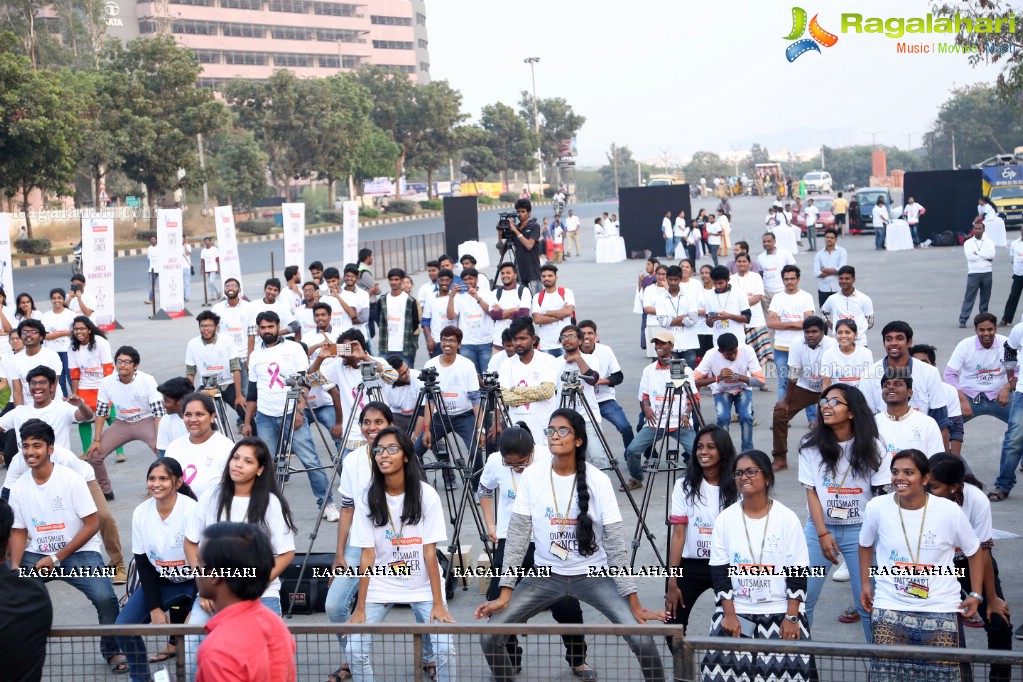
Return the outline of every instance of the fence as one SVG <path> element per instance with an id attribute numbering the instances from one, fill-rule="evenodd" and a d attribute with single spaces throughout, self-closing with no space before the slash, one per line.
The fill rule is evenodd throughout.
<path id="1" fill-rule="evenodd" d="M 933 659 L 940 653 L 940 659 L 965 663 L 963 680 L 988 680 L 992 665 L 1004 666 L 992 680 L 1023 680 L 1023 652 L 912 647 L 888 647 L 830 643 L 697 637 L 679 638 L 681 627 L 661 625 L 522 625 L 500 626 L 475 623 L 430 626 L 394 622 L 385 624 L 350 626 L 289 624 L 297 643 L 296 662 L 300 682 L 321 682 L 340 666 L 339 633 L 349 637 L 349 653 L 353 634 L 369 635 L 372 642 L 371 660 L 375 680 L 427 682 L 430 678 L 422 667 L 424 646 L 430 648 L 424 635 L 450 634 L 455 653 L 450 680 L 491 680 L 491 670 L 481 651 L 481 634 L 517 635 L 524 675 L 518 679 L 537 681 L 573 679 L 566 663 L 563 635 L 585 636 L 587 662 L 604 680 L 637 681 L 644 679 L 639 663 L 622 637 L 636 635 L 654 636 L 663 663 L 665 680 L 702 681 L 701 668 L 705 653 L 738 650 L 753 653 L 763 652 L 813 655 L 818 679 L 824 682 L 868 681 L 872 661 L 879 657 L 906 662 Z M 183 635 L 200 633 L 202 629 L 188 626 L 94 626 L 55 629 L 51 632 L 42 680 L 87 680 L 104 678 L 108 670 L 99 654 L 99 639 L 101 635 L 144 636 L 150 655 L 161 649 L 170 639 L 177 642 L 177 657 L 150 667 L 153 673 L 163 668 L 171 674 L 171 679 L 186 680 Z M 676 636 L 674 656 L 667 648 L 665 637 Z M 388 619 L 400 620 L 398 613 Z"/>
<path id="2" fill-rule="evenodd" d="M 375 279 L 385 279 L 388 271 L 393 268 L 400 268 L 409 273 L 425 270 L 427 261 L 436 259 L 445 252 L 445 238 L 444 231 L 415 235 L 399 238 L 377 239 L 363 239 L 360 234 L 359 249 L 368 248 L 373 252 L 374 258 L 372 273 Z M 457 259 L 457 254 L 451 256 Z"/>

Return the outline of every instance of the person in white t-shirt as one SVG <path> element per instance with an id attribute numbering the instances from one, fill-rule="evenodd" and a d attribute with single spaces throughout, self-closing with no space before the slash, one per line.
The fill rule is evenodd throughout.
<path id="1" fill-rule="evenodd" d="M 540 268 L 540 274 L 542 289 L 534 296 L 531 309 L 533 322 L 535 323 L 540 342 L 539 349 L 558 358 L 563 352 L 559 339 L 562 328 L 572 323 L 575 312 L 575 299 L 572 290 L 558 286 L 557 279 L 558 267 L 548 262 Z"/>
<path id="2" fill-rule="evenodd" d="M 737 338 L 745 336 L 745 327 L 750 323 L 752 315 L 745 292 L 734 288 L 730 283 L 730 274 L 725 266 L 716 266 L 711 270 L 710 277 L 713 283 L 713 290 L 704 296 L 705 322 L 712 330 L 714 342 L 724 333 L 733 333 Z"/>
<path id="3" fill-rule="evenodd" d="M 362 286 L 360 278 L 361 272 L 360 267 L 349 263 L 344 269 L 343 276 L 344 286 L 338 288 L 337 297 L 342 305 L 343 316 L 338 329 L 342 332 L 350 328 L 356 328 L 369 338 L 370 328 L 371 304 L 375 303 L 375 293 L 372 297 Z M 378 288 L 374 283 L 373 288 Z"/>
<path id="4" fill-rule="evenodd" d="M 565 241 L 565 256 L 569 258 L 572 254 L 569 245 L 570 240 L 574 244 L 576 256 L 581 255 L 581 248 L 579 244 L 579 234 L 581 223 L 580 218 L 574 214 L 574 209 L 569 209 L 565 224 L 567 237 Z"/>
<path id="5" fill-rule="evenodd" d="M 273 312 L 279 317 L 279 336 L 293 336 L 297 340 L 301 340 L 301 327 L 294 315 L 294 308 L 280 299 L 281 283 L 278 278 L 268 278 L 264 285 L 264 297 L 257 301 L 250 302 L 249 309 L 250 318 L 248 322 L 247 359 L 258 345 L 259 329 L 258 316 L 264 312 Z M 230 296 L 227 283 L 225 283 L 225 291 L 230 302 Z"/>
<path id="6" fill-rule="evenodd" d="M 517 269 L 514 263 L 509 262 L 501 265 L 498 275 L 500 284 L 491 293 L 491 299 L 490 314 L 493 321 L 493 332 L 492 343 L 494 353 L 498 352 L 503 346 L 502 337 L 514 318 L 529 317 L 532 304 L 532 295 L 529 288 L 517 282 Z"/>
<path id="7" fill-rule="evenodd" d="M 187 434 L 176 439 L 167 446 L 165 457 L 174 459 L 180 464 L 182 471 L 182 480 L 199 496 L 218 484 L 222 478 L 233 442 L 217 430 L 215 406 L 212 397 L 205 393 L 195 391 L 182 399 L 182 417 Z"/>
<path id="8" fill-rule="evenodd" d="M 252 303 L 241 298 L 241 290 L 239 281 L 234 278 L 229 278 L 223 283 L 225 299 L 218 302 L 212 306 L 211 310 L 221 318 L 221 325 L 219 332 L 229 336 L 239 350 L 239 356 L 242 362 L 242 372 L 243 392 L 247 385 L 247 378 L 246 365 L 249 352 L 248 347 L 248 341 L 250 334 L 255 336 L 255 332 L 250 332 L 255 314 Z"/>
<path id="9" fill-rule="evenodd" d="M 482 374 L 488 364 L 493 351 L 492 343 L 494 322 L 491 316 L 491 305 L 495 302 L 490 293 L 479 288 L 479 272 L 474 268 L 469 268 L 462 271 L 463 285 L 452 285 L 456 295 L 448 298 L 447 317 L 457 320 L 456 324 L 462 331 L 464 335 L 459 352 L 473 363 L 478 374 Z"/>
<path id="10" fill-rule="evenodd" d="M 456 318 L 448 317 L 448 307 L 449 299 L 458 295 L 453 288 L 454 273 L 449 268 L 438 271 L 436 291 L 427 294 L 427 298 L 421 300 L 423 307 L 422 327 L 429 357 L 433 358 L 440 354 L 440 331 L 451 324 L 456 324 Z"/>
<path id="11" fill-rule="evenodd" d="M 634 437 L 633 427 L 616 398 L 615 386 L 620 385 L 624 380 L 622 369 L 612 348 L 606 344 L 598 343 L 596 323 L 591 320 L 582 320 L 578 325 L 581 335 L 581 351 L 593 357 L 595 369 L 599 376 L 594 386 L 594 392 L 601 417 L 611 423 L 621 434 L 625 449 L 629 446 Z"/>
<path id="12" fill-rule="evenodd" d="M 709 246 L 709 251 L 715 268 L 719 265 L 719 249 L 722 244 L 723 224 L 717 221 L 717 215 L 711 212 L 707 217 L 707 222 L 704 227 L 707 235 L 707 242 Z"/>
<path id="13" fill-rule="evenodd" d="M 397 353 L 410 368 L 414 366 L 416 353 L 418 349 L 420 319 L 418 306 L 415 300 L 402 289 L 406 271 L 399 268 L 392 268 L 388 273 L 389 293 L 379 296 L 380 323 L 378 329 L 378 340 L 380 355 L 387 356 Z M 487 341 L 488 347 L 491 341 L 488 337 Z"/>
<path id="14" fill-rule="evenodd" d="M 785 265 L 782 269 L 782 278 L 784 285 L 784 291 L 776 293 L 772 298 L 767 316 L 767 326 L 775 331 L 774 348 L 774 359 L 778 376 L 778 400 L 784 399 L 787 388 L 790 347 L 801 340 L 804 320 L 814 314 L 816 308 L 812 295 L 799 288 L 801 271 L 796 265 Z"/>
<path id="15" fill-rule="evenodd" d="M 185 377 L 172 377 L 156 387 L 162 398 L 165 415 L 160 421 L 157 433 L 157 455 L 162 457 L 170 443 L 188 433 L 180 413 L 183 406 L 182 400 L 195 390 L 193 382 Z"/>
<path id="16" fill-rule="evenodd" d="M 879 196 L 875 205 L 871 211 L 872 228 L 875 230 L 875 250 L 883 250 L 885 247 L 886 228 L 891 220 L 889 212 L 884 202 L 884 198 Z"/>
<path id="17" fill-rule="evenodd" d="M 711 622 L 711 636 L 746 637 L 758 639 L 809 640 L 810 634 L 804 604 L 810 563 L 804 530 L 796 514 L 770 495 L 776 479 L 768 456 L 760 450 L 752 450 L 739 455 L 734 470 L 740 500 L 722 511 L 715 520 L 710 560 L 710 568 L 717 604 Z M 811 656 L 771 652 L 749 655 L 733 649 L 705 661 L 701 670 L 704 676 L 722 675 L 766 679 L 776 677 L 774 671 L 783 670 L 789 679 L 805 681 L 816 678 Z M 772 571 L 784 567 L 791 572 Z"/>
<path id="18" fill-rule="evenodd" d="M 551 604 L 548 594 L 556 593 L 593 605 L 613 623 L 666 619 L 667 613 L 647 610 L 640 602 L 633 577 L 585 577 L 592 569 L 628 565 L 622 516 L 609 477 L 587 461 L 588 444 L 583 417 L 572 409 L 564 408 L 554 411 L 545 430 L 552 456 L 551 463 L 528 468 L 521 477 L 509 523 L 503 559 L 505 570 L 500 582 L 500 595 L 476 608 L 475 618 L 489 617 L 493 626 L 524 622 Z M 496 682 L 512 682 L 516 676 L 506 646 L 508 636 L 487 634 L 480 637 L 483 651 Z M 628 640 L 646 679 L 663 679 L 663 667 L 652 636 L 632 636 Z M 546 577 L 527 576 L 518 583 L 515 572 L 522 567 L 530 541 L 535 544 L 534 564 L 550 571 Z"/>
<path id="19" fill-rule="evenodd" d="M 886 405 L 885 411 L 875 415 L 880 438 L 885 444 L 887 452 L 891 454 L 910 449 L 932 454 L 945 451 L 940 430 L 933 418 L 911 407 L 910 402 L 913 391 L 914 378 L 902 369 L 888 368 L 880 381 L 882 397 Z"/>
<path id="20" fill-rule="evenodd" d="M 70 430 L 72 425 L 91 420 L 93 416 L 93 411 L 80 396 L 73 394 L 63 400 L 54 400 L 52 396 L 56 381 L 56 375 L 50 367 L 40 366 L 30 370 L 26 378 L 32 397 L 32 404 L 20 405 L 0 416 L 0 431 L 11 431 L 16 436 L 19 450 L 21 446 L 19 431 L 22 424 L 31 419 L 41 419 L 51 426 L 55 434 L 55 443 L 62 448 L 70 450 Z"/>
<path id="21" fill-rule="evenodd" d="M 110 578 L 102 574 L 104 565 L 97 536 L 100 520 L 86 481 L 73 469 L 53 463 L 54 441 L 53 429 L 42 420 L 34 420 L 22 425 L 22 455 L 31 470 L 31 475 L 22 476 L 11 488 L 9 501 L 14 517 L 9 546 L 11 566 L 33 571 L 34 576 L 44 581 L 61 580 L 83 593 L 95 607 L 100 625 L 113 625 L 118 615 L 118 604 Z M 113 636 L 100 638 L 100 653 L 114 671 L 127 672 L 127 661 L 119 652 Z M 53 577 L 42 574 L 57 569 L 64 574 Z M 67 575 L 80 570 L 84 575 Z"/>
<path id="22" fill-rule="evenodd" d="M 219 249 L 212 244 L 211 238 L 207 237 L 203 241 L 203 247 L 200 252 L 200 260 L 207 284 L 207 296 L 209 301 L 218 301 L 221 297 L 221 285 Z"/>
<path id="23" fill-rule="evenodd" d="M 203 383 L 208 376 L 213 376 L 227 406 L 232 406 L 239 411 L 239 416 L 243 416 L 246 402 L 242 391 L 241 352 L 229 335 L 217 333 L 222 323 L 221 317 L 212 311 L 202 311 L 196 317 L 200 335 L 189 340 L 185 354 L 186 375 L 189 381 L 194 383 L 197 374 Z"/>
<path id="24" fill-rule="evenodd" d="M 859 540 L 859 557 L 861 569 L 861 605 L 871 616 L 872 643 L 941 647 L 958 646 L 959 614 L 971 619 L 982 602 L 983 564 L 979 541 L 963 511 L 952 501 L 928 494 L 929 461 L 919 450 L 909 448 L 892 455 L 891 482 L 894 492 L 874 499 L 867 504 Z M 959 663 L 929 660 L 901 664 L 891 661 L 873 663 L 872 668 L 883 668 L 898 679 L 912 679 L 923 673 L 932 679 L 954 679 L 960 676 Z M 961 586 L 952 572 L 956 547 L 969 557 L 972 589 L 965 599 L 961 599 Z M 923 575 L 914 574 L 916 569 L 939 569 Z"/>
<path id="25" fill-rule="evenodd" d="M 740 423 L 741 437 L 741 451 L 753 449 L 753 417 L 752 388 L 764 385 L 766 380 L 754 350 L 749 346 L 739 341 L 734 334 L 724 333 L 717 340 L 717 348 L 706 353 L 693 374 L 697 388 L 711 386 L 716 412 L 716 423 L 728 432 L 733 405 Z"/>
<path id="26" fill-rule="evenodd" d="M 787 265 L 795 265 L 795 259 L 791 252 L 778 247 L 775 235 L 769 232 L 763 235 L 762 242 L 765 251 L 757 256 L 757 261 L 760 266 L 765 291 L 762 302 L 765 315 L 767 314 L 774 295 L 785 290 L 782 274 L 783 267 Z"/>
<path id="27" fill-rule="evenodd" d="M 819 208 L 815 206 L 813 198 L 808 198 L 802 210 L 810 252 L 816 250 L 816 225 L 820 212 Z"/>
<path id="28" fill-rule="evenodd" d="M 655 261 L 648 261 L 647 270 L 653 274 L 652 278 L 640 276 L 637 288 L 637 294 L 643 309 L 645 326 L 642 332 L 641 347 L 645 347 L 647 358 L 656 358 L 656 354 L 651 337 L 661 329 L 658 317 L 657 305 L 667 289 L 667 266 L 660 264 Z M 707 329 L 701 315 L 697 324 L 697 334 L 703 329 Z M 703 302 L 701 293 L 699 308 L 703 309 Z"/>
<path id="29" fill-rule="evenodd" d="M 909 196 L 906 204 L 903 209 L 903 214 L 910 228 L 912 236 L 914 247 L 919 249 L 921 242 L 919 235 L 919 220 L 927 211 L 921 204 L 917 203 L 914 197 Z"/>
<path id="30" fill-rule="evenodd" d="M 864 347 L 868 345 L 866 332 L 874 327 L 874 308 L 872 299 L 861 291 L 855 288 L 856 272 L 854 266 L 844 265 L 838 269 L 837 279 L 839 286 L 839 291 L 829 297 L 821 306 L 821 312 L 829 327 L 834 330 L 837 326 L 837 320 L 848 319 L 855 321 L 858 332 L 857 344 Z"/>
<path id="31" fill-rule="evenodd" d="M 666 211 L 661 226 L 661 235 L 665 245 L 665 257 L 668 259 L 673 259 L 675 246 L 673 226 L 670 211 Z"/>
<path id="32" fill-rule="evenodd" d="M 439 494 L 424 481 L 424 473 L 407 434 L 393 426 L 382 429 L 372 442 L 371 451 L 373 462 L 371 482 L 367 490 L 357 498 L 351 533 L 351 545 L 361 548 L 359 598 L 348 624 L 381 623 L 395 604 L 408 604 L 423 622 L 454 623 L 444 598 L 444 581 L 437 558 L 437 544 L 448 540 L 445 518 Z M 372 681 L 372 636 L 356 633 L 351 636 L 348 651 L 353 678 Z M 452 636 L 448 634 L 429 635 L 436 661 L 437 677 L 441 680 L 457 679 L 457 656 Z"/>
<path id="33" fill-rule="evenodd" d="M 97 301 L 95 296 L 85 291 L 85 287 L 86 281 L 84 275 L 78 274 L 73 274 L 70 280 L 70 287 L 69 296 L 66 302 L 67 307 L 78 315 L 84 315 L 92 318 L 97 307 Z"/>
<path id="34" fill-rule="evenodd" d="M 656 299 L 655 304 L 657 325 L 662 329 L 672 333 L 675 339 L 674 350 L 682 353 L 689 366 L 695 366 L 700 346 L 697 331 L 697 325 L 700 320 L 699 312 L 702 304 L 702 296 L 693 295 L 692 288 L 683 289 L 680 284 L 683 272 L 681 267 L 673 265 L 667 268 L 666 279 L 667 286 Z"/>
<path id="35" fill-rule="evenodd" d="M 158 246 L 157 237 L 153 234 L 149 239 L 150 244 L 147 248 L 146 253 L 148 265 L 147 278 L 147 282 L 149 290 L 149 298 L 143 303 L 148 304 L 152 304 L 155 299 L 153 294 L 157 289 L 157 284 L 159 276 L 159 269 L 158 262 L 160 250 Z"/>
<path id="36" fill-rule="evenodd" d="M 873 362 L 872 354 L 869 348 L 859 345 L 857 323 L 852 318 L 843 318 L 838 320 L 835 326 L 835 337 L 837 345 L 825 350 L 821 360 L 821 372 L 825 389 L 833 384 L 842 383 L 859 388 L 860 381 L 871 379 L 870 372 Z"/>
<path id="37" fill-rule="evenodd" d="M 557 382 L 557 396 L 560 404 L 577 410 L 585 418 L 588 439 L 596 445 L 590 454 L 590 461 L 599 468 L 604 469 L 609 467 L 609 460 L 606 452 L 601 448 L 595 447 L 601 442 L 598 433 L 602 419 L 596 399 L 594 386 L 600 376 L 595 367 L 597 360 L 591 355 L 581 351 L 582 333 L 577 325 L 568 325 L 562 329 L 560 340 L 564 353 L 559 359 L 555 371 Z M 578 387 L 581 393 L 566 394 L 564 378 L 566 372 L 574 372 L 578 374 Z M 592 421 L 589 414 L 593 415 Z"/>
<path id="38" fill-rule="evenodd" d="M 558 363 L 554 357 L 535 349 L 536 336 L 532 322 L 527 318 L 516 318 L 509 328 L 516 355 L 502 364 L 500 372 L 500 384 L 502 391 L 502 399 L 508 410 L 511 422 L 525 421 L 533 434 L 540 434 L 546 426 L 551 414 L 557 406 L 556 389 L 557 382 L 556 369 Z"/>
<path id="39" fill-rule="evenodd" d="M 42 321 L 35 319 L 25 319 L 18 324 L 17 331 L 24 345 L 24 350 L 11 356 L 8 369 L 12 392 L 11 398 L 15 405 L 25 404 L 32 401 L 25 378 L 28 372 L 38 366 L 49 366 L 59 377 L 66 367 L 56 351 L 43 345 L 46 329 Z M 60 399 L 66 395 L 58 383 L 55 398 Z"/>
<path id="40" fill-rule="evenodd" d="M 763 363 L 774 360 L 773 348 L 762 302 L 765 295 L 764 284 L 761 275 L 752 270 L 752 262 L 749 254 L 744 251 L 736 254 L 734 262 L 736 271 L 730 278 L 730 283 L 733 288 L 745 294 L 747 306 L 751 315 L 749 323 L 745 325 L 745 343 L 753 348 L 759 362 Z M 767 390 L 766 384 L 760 390 Z"/>
<path id="41" fill-rule="evenodd" d="M 72 393 L 80 396 L 94 412 L 97 407 L 98 391 L 102 378 L 114 373 L 114 363 L 112 349 L 103 332 L 87 317 L 81 315 L 75 318 L 72 330 L 73 334 L 69 356 L 69 367 Z M 87 451 L 93 440 L 92 422 L 79 423 L 79 434 L 83 453 Z M 117 450 L 117 461 L 124 461 L 123 447 Z M 108 415 L 107 424 L 111 424 L 114 417 Z"/>
<path id="42" fill-rule="evenodd" d="M 998 320 L 992 313 L 979 313 L 973 320 L 975 334 L 963 340 L 955 347 L 944 371 L 944 381 L 956 388 L 965 422 L 982 415 L 990 415 L 1006 424 L 1009 420 L 1009 404 L 1012 391 L 1005 368 L 1002 363 L 1002 356 L 1007 338 L 996 333 Z"/>

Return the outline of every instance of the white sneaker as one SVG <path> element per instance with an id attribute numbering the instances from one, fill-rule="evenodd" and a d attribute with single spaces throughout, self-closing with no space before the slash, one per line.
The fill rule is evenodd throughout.
<path id="1" fill-rule="evenodd" d="M 338 522 L 340 517 L 340 513 L 338 509 L 334 503 L 330 503 L 324 510 L 323 518 L 330 522 Z"/>
<path id="2" fill-rule="evenodd" d="M 832 579 L 837 582 L 846 582 L 850 580 L 850 573 L 847 564 L 843 559 L 843 561 L 839 568 L 832 574 Z"/>

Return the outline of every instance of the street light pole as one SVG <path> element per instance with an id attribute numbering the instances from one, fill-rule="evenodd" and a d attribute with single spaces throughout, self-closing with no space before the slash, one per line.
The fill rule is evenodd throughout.
<path id="1" fill-rule="evenodd" d="M 524 63 L 528 63 L 530 65 L 532 81 L 533 99 L 534 130 L 536 131 L 538 147 L 537 152 L 537 169 L 540 186 L 540 193 L 542 197 L 543 176 L 542 167 L 542 143 L 540 139 L 538 110 L 535 75 L 535 64 L 540 61 L 540 57 L 529 57 L 524 59 Z"/>

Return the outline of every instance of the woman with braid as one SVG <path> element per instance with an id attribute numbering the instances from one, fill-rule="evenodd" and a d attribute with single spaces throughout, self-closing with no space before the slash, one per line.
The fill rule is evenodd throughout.
<path id="1" fill-rule="evenodd" d="M 562 408 L 554 411 L 544 432 L 552 458 L 550 465 L 530 467 L 522 473 L 507 532 L 500 596 L 477 607 L 475 618 L 490 617 L 492 625 L 524 622 L 563 598 L 570 597 L 592 605 L 613 623 L 641 623 L 647 620 L 665 621 L 668 614 L 647 609 L 641 605 L 633 577 L 588 577 L 588 569 L 629 566 L 622 517 L 609 477 L 586 460 L 587 437 L 584 418 L 572 409 Z M 506 648 L 507 635 L 482 635 L 483 651 L 496 682 L 513 682 L 516 673 Z M 652 636 L 630 636 L 625 638 L 637 657 L 645 681 L 658 682 L 665 680 L 663 666 Z M 522 566 L 529 542 L 535 543 L 534 564 L 550 575 L 529 575 L 517 583 L 516 569 Z"/>

